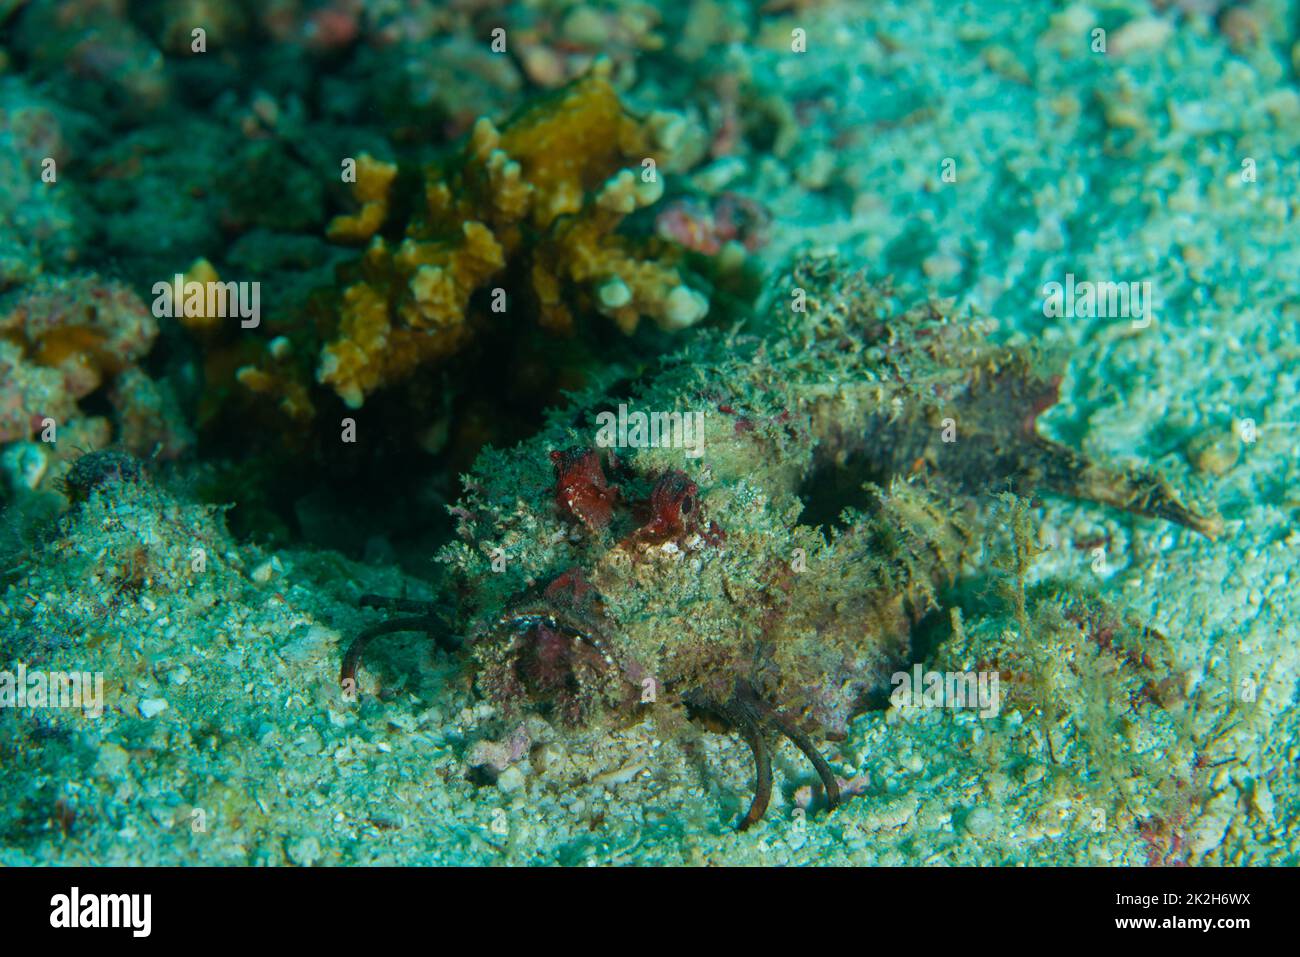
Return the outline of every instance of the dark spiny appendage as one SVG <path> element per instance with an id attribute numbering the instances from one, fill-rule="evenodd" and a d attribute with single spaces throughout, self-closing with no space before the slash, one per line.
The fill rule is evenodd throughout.
<path id="1" fill-rule="evenodd" d="M 431 635 L 440 648 L 453 651 L 459 643 L 446 632 L 441 610 L 437 603 L 419 600 L 398 598 L 364 593 L 358 601 L 362 607 L 377 608 L 409 614 L 413 616 L 381 622 L 365 630 L 352 641 L 345 654 L 340 671 L 340 683 L 345 689 L 356 690 L 356 675 L 364 649 L 375 638 L 392 633 L 422 631 Z"/>
<path id="2" fill-rule="evenodd" d="M 771 757 L 766 740 L 766 731 L 773 730 L 789 739 L 811 762 L 824 787 L 829 808 L 833 810 L 840 804 L 839 782 L 829 765 L 807 736 L 796 728 L 789 718 L 760 698 L 748 683 L 737 682 L 733 696 L 725 703 L 713 703 L 697 696 L 687 696 L 688 704 L 697 709 L 718 716 L 743 735 L 754 757 L 756 773 L 755 793 L 747 812 L 737 825 L 737 830 L 743 831 L 762 819 L 770 802 L 772 787 Z"/>

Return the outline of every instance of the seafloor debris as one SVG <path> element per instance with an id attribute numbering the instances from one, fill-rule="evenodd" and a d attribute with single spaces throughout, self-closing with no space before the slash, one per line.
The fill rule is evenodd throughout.
<path id="1" fill-rule="evenodd" d="M 67 191 L 52 190 L 48 177 L 54 176 L 70 154 L 61 114 L 53 103 L 32 93 L 21 79 L 8 75 L 0 81 L 0 182 L 6 185 L 0 192 L 0 291 L 27 280 L 59 264 L 75 262 L 85 229 L 70 209 Z"/>
<path id="2" fill-rule="evenodd" d="M 168 387 L 151 379 L 137 364 L 149 351 L 158 333 L 157 322 L 137 295 L 123 284 L 90 274 L 68 277 L 43 276 L 9 294 L 0 304 L 0 443 L 41 437 L 52 448 L 58 438 L 69 438 L 68 428 L 87 418 L 77 404 L 105 386 L 117 423 L 117 438 L 134 453 L 172 458 L 190 444 L 190 436 Z"/>
<path id="3" fill-rule="evenodd" d="M 656 216 L 656 228 L 659 234 L 697 252 L 712 255 L 720 253 L 728 242 L 736 242 L 751 252 L 766 244 L 771 215 L 755 200 L 731 192 L 722 192 L 707 206 L 699 200 L 676 200 Z"/>
<path id="4" fill-rule="evenodd" d="M 91 451 L 78 457 L 63 480 L 64 491 L 70 501 L 79 504 L 84 503 L 94 491 L 115 485 L 123 486 L 145 480 L 144 465 L 129 454 L 113 449 Z"/>
<path id="5" fill-rule="evenodd" d="M 935 303 L 900 312 L 887 289 L 837 272 L 832 260 L 809 260 L 796 267 L 762 336 L 708 335 L 637 391 L 636 407 L 653 410 L 707 409 L 701 458 L 664 446 L 619 451 L 620 499 L 632 503 L 648 491 L 650 518 L 610 495 L 597 453 L 583 451 L 580 420 L 601 410 L 602 396 L 593 393 L 536 438 L 512 450 L 484 453 L 459 506 L 461 540 L 441 555 L 463 579 L 459 616 L 481 692 L 510 712 L 532 708 L 564 724 L 616 723 L 648 710 L 712 714 L 747 737 L 757 764 L 758 792 L 741 826 L 761 818 L 772 785 L 766 731 L 784 733 L 812 760 L 833 805 L 839 788 L 807 734 L 844 735 L 848 720 L 888 690 L 891 674 L 908 664 L 913 631 L 974 556 L 993 492 L 1050 491 L 1171 520 L 1213 537 L 1222 524 L 1186 506 L 1156 473 L 1110 469 L 1037 434 L 1036 418 L 1057 401 L 1058 367 L 1026 348 L 990 344 L 981 325 L 956 320 Z M 839 511 L 830 531 L 798 519 Z M 853 475 L 852 494 L 840 500 L 838 476 Z"/>
<path id="6" fill-rule="evenodd" d="M 110 109 L 130 115 L 144 115 L 167 104 L 172 91 L 161 52 L 127 15 L 126 2 L 32 3 L 16 24 L 14 46 L 23 51 L 31 73 L 57 88 L 61 99 L 93 108 Z"/>

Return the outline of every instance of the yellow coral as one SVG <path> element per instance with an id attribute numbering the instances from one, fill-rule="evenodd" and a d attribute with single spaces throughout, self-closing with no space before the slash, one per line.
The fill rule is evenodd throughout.
<path id="1" fill-rule="evenodd" d="M 327 228 L 327 237 L 335 242 L 363 242 L 371 238 L 387 218 L 390 191 L 397 172 L 397 165 L 377 160 L 367 154 L 361 154 L 356 161 L 356 179 L 353 185 L 353 195 L 360 204 L 357 214 L 336 217 Z"/>
<path id="2" fill-rule="evenodd" d="M 176 317 L 181 324 L 193 332 L 202 333 L 211 333 L 220 326 L 224 318 L 220 310 L 213 310 L 213 314 L 208 314 L 206 297 L 194 297 L 193 305 L 182 307 L 182 303 L 175 303 Z M 182 289 L 190 289 L 190 283 L 196 283 L 207 289 L 209 283 L 218 283 L 220 278 L 216 270 L 206 258 L 199 258 L 193 262 L 189 270 L 182 277 Z"/>
<path id="3" fill-rule="evenodd" d="M 649 135 L 624 109 L 609 80 L 609 68 L 600 65 L 583 78 L 514 114 L 500 130 L 487 118 L 478 121 L 454 162 L 428 170 L 423 197 L 395 249 L 379 234 L 390 212 L 396 169 L 364 155 L 358 159 L 354 197 L 360 205 L 357 213 L 336 218 L 327 229 L 331 239 L 370 242 L 358 266 L 360 278 L 343 290 L 336 336 L 323 348 L 316 376 L 354 408 L 370 393 L 460 349 L 473 335 L 467 315 L 472 295 L 509 276 L 521 277 L 539 323 L 550 332 L 571 333 L 575 306 L 593 308 L 631 334 L 643 316 L 670 330 L 692 325 L 707 312 L 707 298 L 683 284 L 666 248 L 637 245 L 615 232 L 625 216 L 658 200 L 662 192 Z"/>
<path id="4" fill-rule="evenodd" d="M 290 419 L 299 422 L 309 421 L 314 413 L 314 408 L 304 384 L 291 377 L 251 365 L 238 367 L 235 379 L 252 393 L 277 399 L 279 410 Z"/>

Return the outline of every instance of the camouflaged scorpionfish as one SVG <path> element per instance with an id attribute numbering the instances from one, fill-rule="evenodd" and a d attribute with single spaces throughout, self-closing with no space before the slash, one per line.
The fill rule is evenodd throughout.
<path id="1" fill-rule="evenodd" d="M 1152 473 L 1107 468 L 1037 434 L 1036 418 L 1057 401 L 1059 370 L 1032 349 L 990 345 L 978 324 L 951 318 L 933 304 L 899 312 L 883 288 L 837 273 L 832 260 L 799 263 L 763 336 L 706 334 L 647 381 L 622 388 L 627 408 L 661 412 L 705 410 L 702 441 L 692 448 L 595 449 L 595 415 L 618 402 L 593 393 L 580 398 L 531 440 L 512 450 L 484 452 L 458 506 L 461 539 L 441 555 L 462 579 L 457 625 L 480 692 L 507 710 L 532 709 L 570 726 L 633 720 L 650 708 L 679 708 L 723 723 L 744 736 L 754 755 L 758 784 L 741 829 L 762 818 L 773 786 L 767 740 L 773 732 L 787 737 L 813 762 L 832 807 L 840 799 L 837 779 L 809 736 L 843 737 L 850 717 L 886 695 L 891 674 L 908 665 L 911 631 L 972 554 L 980 502 L 998 491 L 1050 491 L 1180 523 L 1214 537 L 1222 523 L 1186 508 L 1162 478 Z M 864 492 L 829 531 L 799 521 L 806 506 L 848 473 Z M 415 604 L 417 616 L 384 623 L 358 637 L 347 654 L 342 678 L 353 680 L 362 647 L 379 633 L 440 627 L 431 609 Z M 499 573 L 490 570 L 493 555 L 509 559 Z"/>

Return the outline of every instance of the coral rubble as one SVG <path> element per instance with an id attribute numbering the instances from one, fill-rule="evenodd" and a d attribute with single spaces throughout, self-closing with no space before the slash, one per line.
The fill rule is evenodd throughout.
<path id="1" fill-rule="evenodd" d="M 151 379 L 138 365 L 158 336 L 158 324 L 138 296 L 122 283 L 87 274 L 70 277 L 43 276 L 9 294 L 0 305 L 0 442 L 23 441 L 39 436 L 51 446 L 84 416 L 78 403 L 104 386 L 117 421 L 117 438 L 137 454 L 175 457 L 190 443 L 190 436 L 168 387 Z"/>

